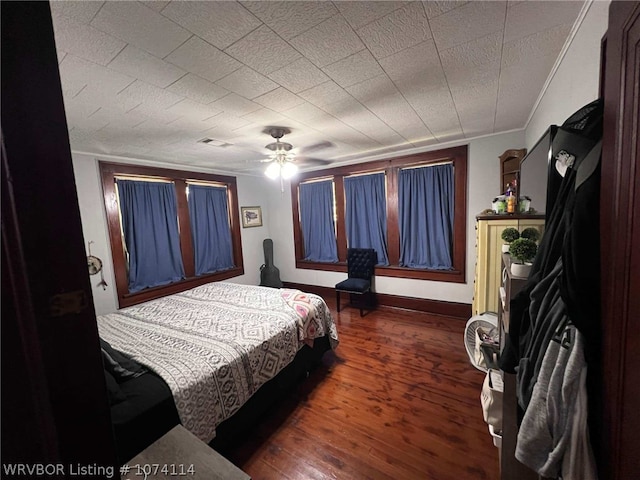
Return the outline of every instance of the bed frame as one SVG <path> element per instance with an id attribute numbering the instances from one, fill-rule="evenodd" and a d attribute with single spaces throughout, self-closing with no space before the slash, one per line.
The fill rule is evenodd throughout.
<path id="1" fill-rule="evenodd" d="M 152 373 L 148 373 L 121 384 L 128 401 L 111 406 L 111 410 L 114 438 L 119 461 L 124 464 L 180 422 L 170 389 L 160 377 Z M 331 349 L 328 336 L 314 339 L 314 348 L 304 345 L 298 352 L 291 363 L 258 389 L 240 409 L 216 428 L 216 436 L 208 445 L 219 451 L 224 451 L 246 438 L 246 434 L 275 403 L 285 397 L 298 382 L 307 377 L 309 372 L 319 365 L 325 352 Z"/>
<path id="2" fill-rule="evenodd" d="M 285 397 L 297 383 L 308 377 L 309 372 L 319 365 L 325 352 L 331 350 L 328 336 L 315 339 L 313 349 L 305 344 L 291 363 L 272 379 L 259 388 L 253 396 L 233 415 L 219 425 L 216 429 L 216 437 L 208 444 L 216 450 L 223 452 L 245 439 L 246 435 L 277 401 Z"/>

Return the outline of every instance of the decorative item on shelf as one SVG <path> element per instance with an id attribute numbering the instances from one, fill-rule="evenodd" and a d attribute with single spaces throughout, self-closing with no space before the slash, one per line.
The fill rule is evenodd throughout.
<path id="1" fill-rule="evenodd" d="M 523 277 L 528 277 L 532 264 L 530 263 L 534 258 L 537 252 L 537 245 L 533 240 L 526 238 L 520 238 L 513 241 L 510 245 L 510 253 L 511 257 L 514 261 L 511 265 L 511 272 L 514 276 Z"/>
<path id="2" fill-rule="evenodd" d="M 531 198 L 527 196 L 521 196 L 519 197 L 518 208 L 518 213 L 530 213 Z"/>
<path id="3" fill-rule="evenodd" d="M 499 214 L 504 214 L 506 211 L 506 197 L 505 195 L 502 195 L 495 197 L 492 202 L 492 209 L 494 213 Z"/>
<path id="4" fill-rule="evenodd" d="M 509 149 L 499 156 L 500 168 L 500 189 L 503 193 L 505 186 L 510 184 L 514 190 L 514 195 L 519 196 L 517 188 L 519 179 L 521 162 L 527 153 L 527 149 Z"/>
<path id="5" fill-rule="evenodd" d="M 515 196 L 516 192 L 517 182 L 515 179 L 513 182 L 507 183 L 505 192 L 505 196 L 509 197 L 510 196 Z"/>
<path id="6" fill-rule="evenodd" d="M 516 199 L 515 195 L 511 194 L 506 197 L 507 211 L 506 209 L 507 213 L 511 213 L 509 214 L 515 213 L 516 207 Z"/>
<path id="7" fill-rule="evenodd" d="M 506 213 L 513 214 L 511 213 L 516 213 L 517 201 L 517 180 L 515 179 L 511 182 L 507 183 L 505 193 L 506 209 Z"/>
<path id="8" fill-rule="evenodd" d="M 512 227 L 508 227 L 503 230 L 501 235 L 501 239 L 505 242 L 502 246 L 502 253 L 510 253 L 510 244 L 516 240 L 520 238 L 520 233 L 516 228 Z"/>

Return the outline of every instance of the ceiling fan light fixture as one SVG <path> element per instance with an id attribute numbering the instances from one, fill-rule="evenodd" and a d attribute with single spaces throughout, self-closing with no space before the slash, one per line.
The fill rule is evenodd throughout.
<path id="1" fill-rule="evenodd" d="M 284 179 L 289 179 L 293 177 L 297 172 L 298 168 L 295 164 L 290 162 L 287 162 L 282 165 L 281 172 L 281 174 Z"/>
<path id="2" fill-rule="evenodd" d="M 271 162 L 265 171 L 265 175 L 269 178 L 273 180 L 277 179 L 280 175 L 281 171 L 281 167 L 279 163 L 275 162 Z"/>
<path id="3" fill-rule="evenodd" d="M 298 166 L 293 163 L 295 156 L 292 151 L 293 147 L 290 143 L 279 141 L 285 133 L 290 133 L 287 128 L 274 127 L 269 129 L 269 133 L 276 141 L 269 144 L 264 147 L 272 152 L 269 156 L 270 163 L 264 172 L 267 177 L 273 180 L 280 179 L 281 191 L 284 192 L 284 181 L 292 178 L 298 171 Z"/>

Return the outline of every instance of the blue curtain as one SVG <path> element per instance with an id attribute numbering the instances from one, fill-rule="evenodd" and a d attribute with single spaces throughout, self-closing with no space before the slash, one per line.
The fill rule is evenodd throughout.
<path id="1" fill-rule="evenodd" d="M 299 198 L 301 222 L 305 253 L 305 260 L 321 262 L 338 262 L 335 234 L 333 185 L 333 181 L 321 181 L 323 182 L 302 183 L 299 187 Z"/>
<path id="2" fill-rule="evenodd" d="M 414 268 L 444 270 L 452 269 L 454 188 L 452 164 L 434 166 L 399 170 L 399 194 L 400 252 L 400 265 Z"/>
<path id="3" fill-rule="evenodd" d="M 195 260 L 195 274 L 199 275 L 229 269 L 234 267 L 231 237 L 231 233 L 228 216 L 228 204 L 226 188 L 195 185 L 189 185 L 189 194 L 188 201 Z"/>
<path id="4" fill-rule="evenodd" d="M 378 265 L 388 265 L 387 246 L 386 242 L 387 234 L 385 173 L 370 174 L 345 178 L 344 183 L 346 202 L 346 212 L 345 216 L 348 247 L 353 248 L 374 248 L 377 253 Z"/>
<path id="5" fill-rule="evenodd" d="M 163 285 L 185 278 L 181 254 L 177 214 L 177 200 L 173 183 L 121 180 L 117 180 L 124 237 L 129 257 L 129 292 L 133 293 L 148 287 Z"/>

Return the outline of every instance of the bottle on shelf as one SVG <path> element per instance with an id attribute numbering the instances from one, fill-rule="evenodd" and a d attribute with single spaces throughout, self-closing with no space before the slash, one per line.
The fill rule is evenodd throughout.
<path id="1" fill-rule="evenodd" d="M 507 186 L 507 190 L 505 194 L 507 198 L 507 213 L 515 213 L 516 209 L 516 202 L 517 204 L 516 198 L 515 185 L 508 183 Z"/>

